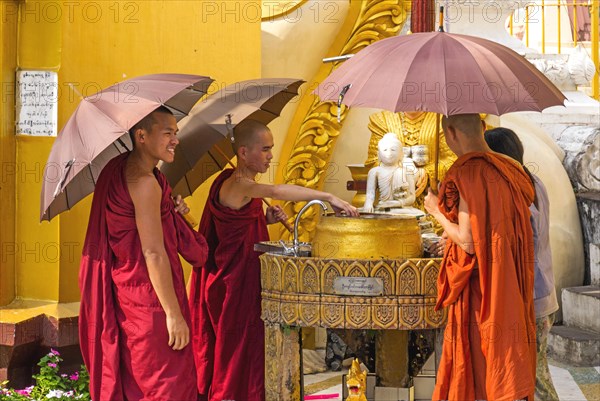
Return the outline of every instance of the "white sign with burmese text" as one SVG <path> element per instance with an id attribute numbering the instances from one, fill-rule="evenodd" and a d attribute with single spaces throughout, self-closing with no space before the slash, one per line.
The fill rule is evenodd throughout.
<path id="1" fill-rule="evenodd" d="M 335 293 L 339 295 L 369 296 L 378 296 L 383 294 L 383 281 L 381 278 L 365 277 L 335 277 L 333 286 Z"/>
<path id="2" fill-rule="evenodd" d="M 43 136 L 57 136 L 57 115 L 58 85 L 58 77 L 56 72 L 48 71 L 23 70 L 17 71 L 16 94 L 16 134 L 20 135 Z"/>

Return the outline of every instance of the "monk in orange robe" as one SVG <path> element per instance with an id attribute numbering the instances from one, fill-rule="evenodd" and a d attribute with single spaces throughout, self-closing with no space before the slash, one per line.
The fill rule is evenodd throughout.
<path id="1" fill-rule="evenodd" d="M 443 117 L 442 123 L 448 145 L 459 157 L 448 172 L 440 188 L 439 198 L 430 191 L 425 200 L 425 207 L 441 224 L 451 241 L 447 242 L 438 280 L 438 300 L 436 308 L 448 307 L 448 321 L 445 331 L 442 355 L 433 400 L 467 401 L 472 400 L 534 400 L 536 357 L 535 330 L 535 318 L 533 306 L 533 281 L 534 275 L 533 234 L 530 222 L 529 205 L 533 202 L 534 190 L 522 167 L 509 158 L 491 151 L 484 140 L 484 127 L 477 113 Z"/>

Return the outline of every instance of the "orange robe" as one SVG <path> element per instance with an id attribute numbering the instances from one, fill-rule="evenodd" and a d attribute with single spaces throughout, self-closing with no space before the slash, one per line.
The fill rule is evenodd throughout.
<path id="1" fill-rule="evenodd" d="M 536 362 L 535 319 L 533 304 L 533 284 L 534 272 L 533 239 L 529 208 L 534 196 L 533 188 L 527 175 L 517 163 L 506 157 L 493 153 L 470 153 L 459 158 L 448 172 L 440 189 L 439 210 L 451 221 L 457 224 L 459 197 L 467 203 L 475 250 L 473 255 L 468 254 L 452 241 L 448 241 L 438 279 L 438 300 L 436 308 L 448 307 L 448 321 L 445 331 L 442 355 L 433 400 L 467 401 L 472 400 L 515 400 L 527 398 L 533 401 Z"/>

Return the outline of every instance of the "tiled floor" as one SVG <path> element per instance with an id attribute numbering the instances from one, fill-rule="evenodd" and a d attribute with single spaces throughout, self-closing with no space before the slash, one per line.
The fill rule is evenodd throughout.
<path id="1" fill-rule="evenodd" d="M 589 367 L 585 368 L 568 366 L 552 360 L 550 362 L 550 369 L 555 387 L 559 396 L 560 401 L 600 401 L 600 367 Z M 328 398 L 320 398 L 326 401 L 343 401 L 341 395 L 342 390 L 341 383 L 341 372 L 326 372 L 321 374 L 309 375 L 305 375 L 305 390 L 314 391 L 311 395 L 320 395 Z"/>

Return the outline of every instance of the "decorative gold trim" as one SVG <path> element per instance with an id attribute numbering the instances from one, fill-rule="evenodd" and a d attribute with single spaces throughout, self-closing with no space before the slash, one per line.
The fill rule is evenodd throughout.
<path id="1" fill-rule="evenodd" d="M 287 136 L 295 135 L 288 160 L 282 164 L 280 171 L 284 182 L 311 188 L 321 188 L 327 175 L 334 166 L 330 165 L 331 155 L 348 110 L 342 106 L 340 124 L 337 120 L 337 106 L 330 102 L 322 103 L 315 95 L 306 94 L 301 102 Z M 348 24 L 352 24 L 347 39 L 343 45 L 335 43 L 330 50 L 331 55 L 354 54 L 375 41 L 396 35 L 407 19 L 407 12 L 410 8 L 410 0 L 371 0 L 365 1 L 353 0 L 349 16 L 340 34 L 348 28 Z M 301 217 L 299 233 L 302 240 L 307 241 L 313 236 L 315 225 L 315 213 L 307 213 Z M 323 65 L 317 75 L 308 87 L 315 88 L 331 71 L 331 65 Z M 288 216 L 295 216 L 303 204 L 290 202 L 285 202 L 283 207 Z M 284 229 L 279 232 L 281 238 L 289 238 L 291 234 Z"/>
<path id="2" fill-rule="evenodd" d="M 442 327 L 446 321 L 446 311 L 434 311 L 437 293 L 436 285 L 441 259 L 376 260 L 366 259 L 347 260 L 343 259 L 301 258 L 264 254 L 260 256 L 264 287 L 262 293 L 262 318 L 267 325 L 279 324 L 304 327 L 348 328 L 355 329 L 428 329 Z M 378 277 L 383 280 L 385 295 L 376 297 L 335 295 L 333 284 L 336 277 Z"/>

